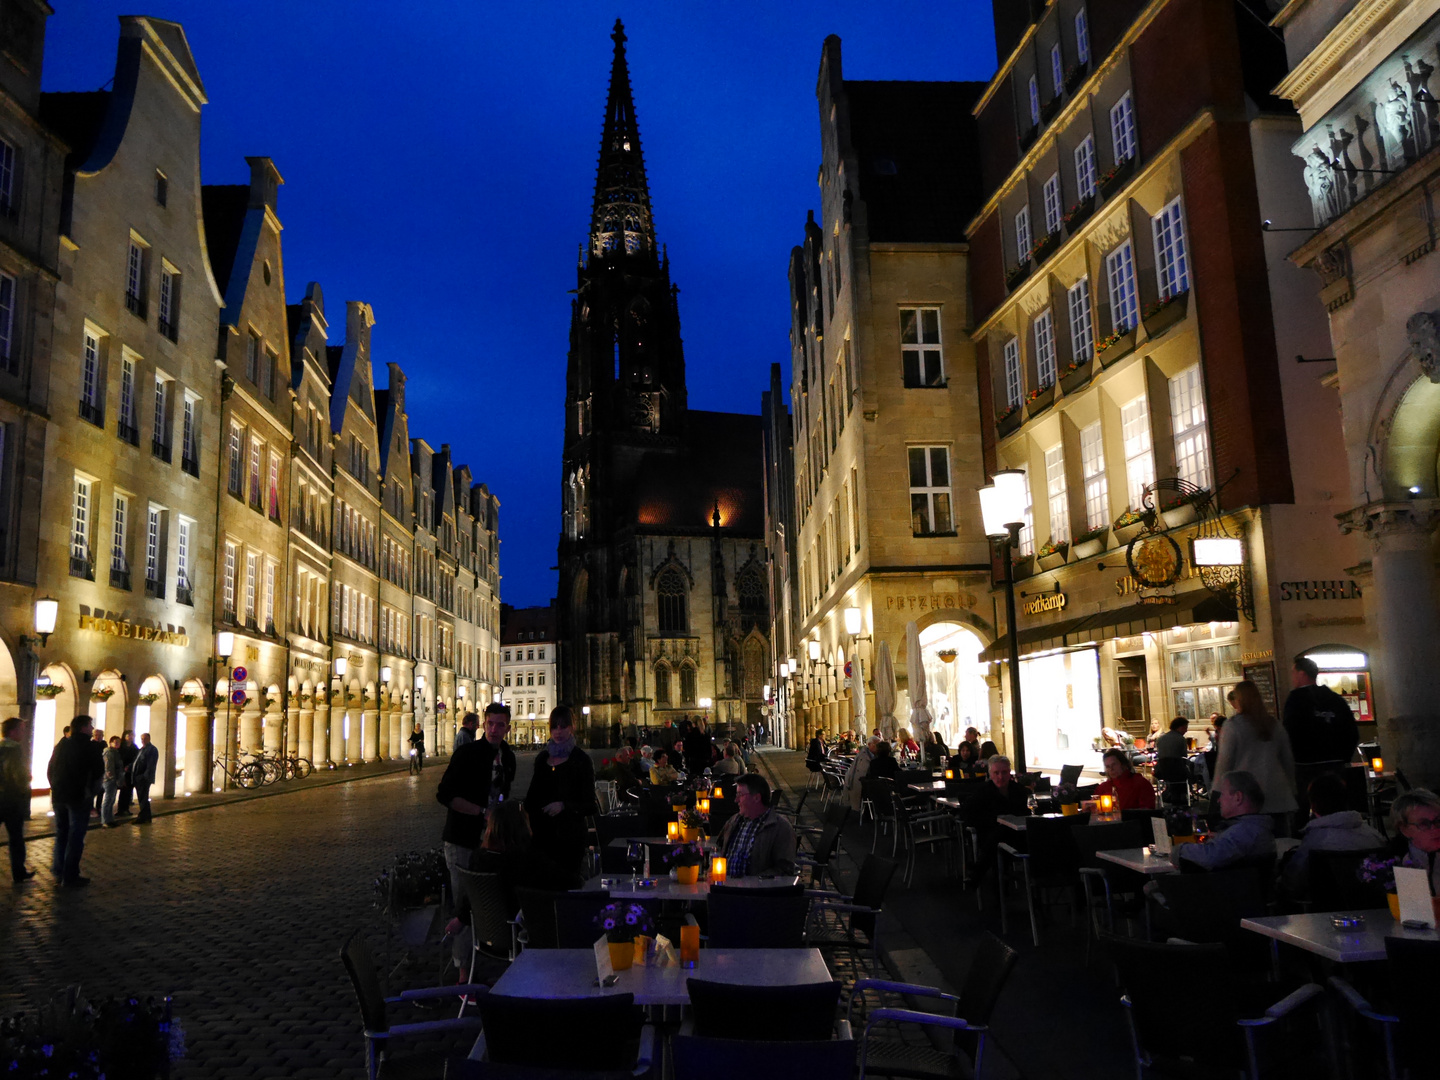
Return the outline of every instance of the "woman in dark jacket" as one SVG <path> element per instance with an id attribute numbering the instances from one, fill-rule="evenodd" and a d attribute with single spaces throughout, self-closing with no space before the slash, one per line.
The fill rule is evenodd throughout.
<path id="1" fill-rule="evenodd" d="M 899 766 L 895 759 L 893 751 L 889 743 L 881 740 L 875 750 L 875 759 L 870 765 L 867 776 L 872 779 L 877 778 L 888 779 L 898 784 L 901 778 Z"/>
<path id="2" fill-rule="evenodd" d="M 594 767 L 588 756 L 576 743 L 571 709 L 559 705 L 550 715 L 550 740 L 537 756 L 532 780 L 524 801 L 533 829 L 535 848 L 550 858 L 566 873 L 579 873 L 588 841 L 586 818 L 597 811 L 594 787 Z"/>

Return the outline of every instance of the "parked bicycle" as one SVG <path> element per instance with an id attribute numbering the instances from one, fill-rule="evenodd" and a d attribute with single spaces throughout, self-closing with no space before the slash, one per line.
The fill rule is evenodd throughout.
<path id="1" fill-rule="evenodd" d="M 237 760 L 228 763 L 222 758 L 216 758 L 212 763 L 212 769 L 221 771 L 237 786 L 244 789 L 256 789 L 266 782 L 264 769 L 258 762 L 251 760 Z"/>

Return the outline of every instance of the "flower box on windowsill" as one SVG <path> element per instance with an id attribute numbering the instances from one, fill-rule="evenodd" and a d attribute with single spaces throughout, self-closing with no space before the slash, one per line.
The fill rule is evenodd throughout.
<path id="1" fill-rule="evenodd" d="M 1060 231 L 1056 230 L 1040 238 L 1033 246 L 1030 253 L 1030 260 L 1036 268 L 1042 263 L 1058 248 L 1060 240 Z"/>
<path id="2" fill-rule="evenodd" d="M 1087 358 L 1074 365 L 1073 369 L 1061 374 L 1060 385 L 1063 393 L 1068 396 L 1078 391 L 1088 384 L 1093 376 L 1094 368 L 1093 358 Z"/>
<path id="3" fill-rule="evenodd" d="M 996 416 L 997 437 L 1004 437 L 1016 430 L 1020 425 L 1024 417 L 1022 410 L 1017 406 Z"/>
<path id="4" fill-rule="evenodd" d="M 1048 544 L 1043 547 L 1037 552 L 1036 559 L 1042 570 L 1052 570 L 1067 562 L 1070 548 L 1068 543 L 1053 546 Z"/>
<path id="5" fill-rule="evenodd" d="M 1013 570 L 1013 575 L 1016 580 L 1029 576 L 1035 572 L 1034 556 L 1029 554 L 1017 554 L 1012 558 Z"/>
<path id="6" fill-rule="evenodd" d="M 1132 155 L 1118 163 L 1100 177 L 1100 190 L 1102 197 L 1108 199 L 1117 191 L 1125 185 L 1134 173 L 1135 165 L 1135 160 Z"/>
<path id="7" fill-rule="evenodd" d="M 1031 264 L 1027 259 L 1008 273 L 1006 277 L 1007 291 L 1013 291 L 1029 276 L 1031 269 Z"/>
<path id="8" fill-rule="evenodd" d="M 1167 529 L 1174 529 L 1192 523 L 1198 516 L 1198 506 L 1209 497 L 1209 490 L 1201 489 L 1183 500 L 1165 503 L 1160 509 L 1161 516 Z"/>
<path id="9" fill-rule="evenodd" d="M 1145 515 L 1128 511 L 1112 525 L 1118 545 L 1127 545 L 1141 532 L 1145 525 Z"/>
<path id="10" fill-rule="evenodd" d="M 1077 88 L 1082 84 L 1089 73 L 1090 66 L 1088 62 L 1073 64 L 1065 73 L 1063 84 L 1065 92 L 1073 95 Z"/>
<path id="11" fill-rule="evenodd" d="M 1188 290 L 1171 297 L 1164 298 L 1146 309 L 1141 317 L 1148 337 L 1153 338 L 1158 337 L 1172 326 L 1186 317 L 1188 310 Z"/>
<path id="12" fill-rule="evenodd" d="M 1055 115 L 1059 112 L 1062 101 L 1061 96 L 1057 95 L 1042 107 L 1040 115 L 1040 127 L 1048 125 Z"/>
<path id="13" fill-rule="evenodd" d="M 1098 554 L 1106 549 L 1109 527 L 1104 527 L 1081 535 L 1072 541 L 1071 550 L 1071 556 L 1074 561 L 1083 560 Z"/>
<path id="14" fill-rule="evenodd" d="M 1135 331 L 1132 329 L 1120 334 L 1113 334 L 1096 345 L 1097 356 L 1103 368 L 1107 368 L 1131 352 L 1135 345 Z"/>
<path id="15" fill-rule="evenodd" d="M 1053 383 L 1027 396 L 1026 409 L 1027 416 L 1034 417 L 1047 409 L 1053 404 L 1055 395 L 1055 388 Z"/>
<path id="16" fill-rule="evenodd" d="M 1074 236 L 1093 213 L 1095 197 L 1091 195 L 1079 201 L 1068 209 L 1063 217 L 1063 221 L 1070 236 Z"/>

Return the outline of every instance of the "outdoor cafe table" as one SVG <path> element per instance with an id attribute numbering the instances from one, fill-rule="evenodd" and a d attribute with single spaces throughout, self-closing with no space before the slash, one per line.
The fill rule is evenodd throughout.
<path id="1" fill-rule="evenodd" d="M 1125 849 L 1099 850 L 1095 852 L 1096 858 L 1121 866 L 1144 875 L 1151 876 L 1176 872 L 1176 868 L 1168 857 L 1149 854 L 1142 847 Z"/>
<path id="2" fill-rule="evenodd" d="M 644 1006 L 672 1006 L 689 1004 L 687 980 L 691 978 L 747 986 L 792 986 L 831 982 L 833 978 L 817 948 L 769 949 L 701 949 L 695 968 L 634 966 L 618 973 L 614 987 L 596 987 L 597 973 L 594 949 L 525 949 L 494 984 L 490 993 L 529 998 L 583 998 L 633 992 L 636 1004 Z"/>
<path id="3" fill-rule="evenodd" d="M 647 889 L 632 884 L 629 875 L 607 875 L 592 878 L 585 882 L 580 891 L 608 891 L 613 899 L 630 900 L 658 899 L 662 901 L 707 900 L 711 882 L 707 878 L 692 884 L 681 884 L 665 875 L 654 878 L 655 885 Z M 767 876 L 728 877 L 723 884 L 728 887 L 758 889 L 769 889 L 796 885 L 799 880 L 798 874 Z"/>
<path id="4" fill-rule="evenodd" d="M 1387 908 L 1348 913 L 1363 916 L 1364 926 L 1336 930 L 1331 921 L 1336 912 L 1326 912 L 1241 919 L 1241 927 L 1339 963 L 1367 962 L 1386 959 L 1385 940 L 1387 936 L 1417 940 L 1440 941 L 1440 933 L 1432 929 L 1408 929 L 1393 918 Z"/>

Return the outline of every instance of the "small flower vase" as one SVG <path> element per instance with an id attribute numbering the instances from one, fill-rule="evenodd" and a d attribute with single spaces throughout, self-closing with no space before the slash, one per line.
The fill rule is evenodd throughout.
<path id="1" fill-rule="evenodd" d="M 700 827 L 690 827 L 682 825 L 680 830 L 682 841 L 689 843 L 699 842 L 700 838 Z"/>
<path id="2" fill-rule="evenodd" d="M 634 941 L 625 941 L 621 942 L 609 941 L 608 946 L 612 969 L 618 971 L 628 970 L 632 966 L 635 953 Z"/>
<path id="3" fill-rule="evenodd" d="M 679 884 L 688 885 L 695 885 L 698 881 L 700 869 L 698 865 L 692 865 L 690 866 L 681 866 L 676 868 L 676 879 Z"/>
<path id="4" fill-rule="evenodd" d="M 1387 899 L 1389 910 L 1393 919 L 1398 922 L 1400 921 L 1400 905 L 1398 893 L 1390 891 L 1387 895 Z"/>

